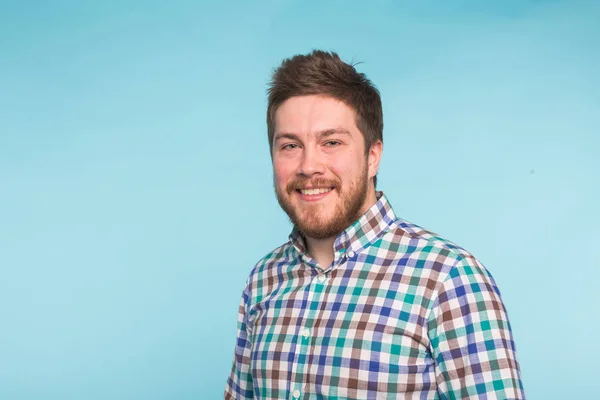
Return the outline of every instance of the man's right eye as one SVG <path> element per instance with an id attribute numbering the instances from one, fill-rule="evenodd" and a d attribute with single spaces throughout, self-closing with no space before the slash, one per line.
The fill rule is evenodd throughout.
<path id="1" fill-rule="evenodd" d="M 298 145 L 293 143 L 289 143 L 282 146 L 282 150 L 292 150 L 298 147 Z"/>

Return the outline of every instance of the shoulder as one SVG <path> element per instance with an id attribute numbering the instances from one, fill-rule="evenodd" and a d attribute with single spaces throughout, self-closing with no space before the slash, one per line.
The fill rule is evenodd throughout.
<path id="1" fill-rule="evenodd" d="M 443 249 L 456 259 L 461 259 L 467 257 L 473 257 L 471 253 L 470 253 L 462 247 L 438 234 L 413 223 L 399 218 L 394 221 L 391 231 L 396 235 L 403 236 L 409 239 L 420 247 L 429 247 L 437 249 Z"/>
<path id="2" fill-rule="evenodd" d="M 491 304 L 493 308 L 501 309 L 500 292 L 494 279 L 489 271 L 471 252 L 451 241 L 435 233 L 410 222 L 398 218 L 383 238 L 391 243 L 396 243 L 399 249 L 399 263 L 403 268 L 403 273 L 407 273 L 412 277 L 418 277 L 418 283 L 426 285 L 424 291 L 427 297 L 432 300 L 429 306 L 435 308 L 446 309 L 449 304 L 453 304 L 463 297 L 470 299 L 476 299 L 482 304 Z"/>
<path id="3" fill-rule="evenodd" d="M 413 223 L 400 218 L 396 218 L 381 238 L 380 247 L 394 251 L 396 260 L 402 265 L 408 265 L 420 269 L 431 270 L 436 276 L 436 281 L 441 282 L 458 273 L 481 274 L 490 277 L 489 273 L 480 261 L 470 252 L 461 246 L 434 232 Z"/>
<path id="4" fill-rule="evenodd" d="M 277 247 L 269 252 L 263 257 L 255 263 L 249 275 L 246 285 L 246 291 L 249 293 L 256 291 L 257 288 L 264 287 L 268 281 L 272 280 L 294 264 L 297 257 L 295 249 L 289 240 L 287 242 Z"/>
<path id="5" fill-rule="evenodd" d="M 386 233 L 382 237 L 382 241 L 397 244 L 403 249 L 402 253 L 409 253 L 424 257 L 441 254 L 448 259 L 443 261 L 454 263 L 465 258 L 471 258 L 474 256 L 462 247 L 436 233 L 403 219 L 397 218 L 390 226 Z"/>
<path id="6" fill-rule="evenodd" d="M 266 255 L 256 262 L 249 276 L 251 276 L 263 273 L 283 263 L 287 263 L 292 261 L 295 257 L 295 250 L 293 246 L 289 240 L 287 242 L 277 247 L 266 254 Z"/>

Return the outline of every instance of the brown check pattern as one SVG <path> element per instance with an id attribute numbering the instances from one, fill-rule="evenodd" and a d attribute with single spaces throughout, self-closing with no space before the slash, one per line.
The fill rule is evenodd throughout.
<path id="1" fill-rule="evenodd" d="M 289 241 L 264 257 L 251 272 L 241 299 L 234 361 L 225 392 L 226 399 L 507 399 L 523 399 L 524 395 L 514 343 L 506 311 L 493 278 L 478 260 L 462 248 L 418 226 L 396 217 L 385 195 L 378 191 L 378 201 L 368 212 L 335 239 L 333 265 L 323 268 L 305 252 L 303 237 L 294 229 Z"/>

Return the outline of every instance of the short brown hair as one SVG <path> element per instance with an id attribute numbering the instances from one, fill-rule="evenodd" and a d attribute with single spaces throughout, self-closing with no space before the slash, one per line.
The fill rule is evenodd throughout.
<path id="1" fill-rule="evenodd" d="M 378 141 L 383 142 L 383 114 L 380 93 L 370 80 L 362 73 L 357 72 L 353 64 L 349 64 L 342 61 L 337 53 L 315 50 L 306 55 L 297 55 L 283 60 L 281 64 L 273 73 L 268 92 L 267 126 L 270 151 L 272 155 L 275 126 L 275 114 L 279 106 L 288 99 L 296 96 L 311 95 L 327 95 L 343 102 L 354 110 L 356 114 L 356 124 L 364 137 L 366 155 L 372 146 Z M 374 181 L 376 185 L 376 176 Z"/>

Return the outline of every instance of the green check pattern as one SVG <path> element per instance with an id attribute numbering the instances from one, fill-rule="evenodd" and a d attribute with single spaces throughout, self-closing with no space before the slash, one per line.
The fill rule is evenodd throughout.
<path id="1" fill-rule="evenodd" d="M 302 236 L 294 229 L 288 242 L 271 252 L 254 267 L 244 289 L 239 309 L 238 332 L 233 365 L 225 390 L 225 399 L 525 399 L 511 328 L 499 291 L 491 275 L 479 261 L 462 248 L 420 227 L 396 217 L 385 195 L 378 191 L 378 201 L 369 211 L 337 237 L 334 246 L 335 257 L 332 265 L 323 268 L 307 254 Z"/>

